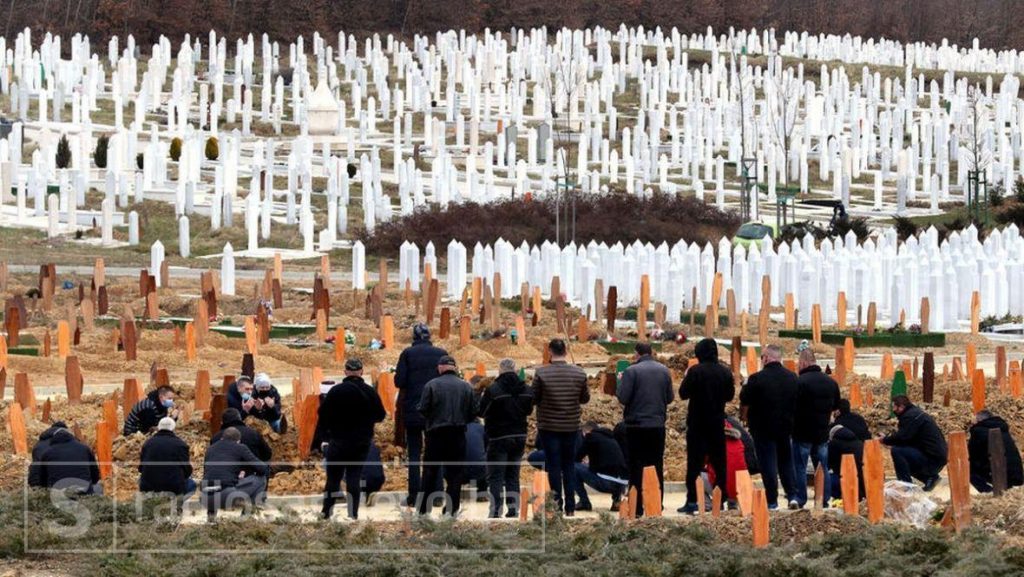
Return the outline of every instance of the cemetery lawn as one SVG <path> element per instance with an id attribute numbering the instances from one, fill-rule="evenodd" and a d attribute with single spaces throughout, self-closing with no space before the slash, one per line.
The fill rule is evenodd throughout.
<path id="1" fill-rule="evenodd" d="M 80 501 L 90 512 L 94 521 L 84 536 L 59 540 L 47 536 L 46 521 L 67 522 L 60 512 L 47 508 L 42 493 L 29 494 L 29 528 L 25 531 L 22 493 L 0 493 L 0 573 L 7 575 L 265 575 L 525 575 L 669 575 L 769 577 L 798 576 L 928 575 L 981 577 L 1024 573 L 1024 548 L 994 533 L 975 528 L 958 535 L 937 529 L 915 530 L 890 525 L 870 526 L 863 520 L 828 515 L 816 518 L 807 512 L 774 516 L 771 547 L 758 550 L 749 545 L 749 523 L 736 517 L 644 520 L 625 525 L 607 516 L 591 521 L 569 522 L 552 518 L 545 531 L 539 523 L 413 521 L 405 529 L 398 523 L 353 524 L 345 522 L 244 521 L 222 520 L 215 526 L 162 524 L 149 519 L 128 520 L 129 505 L 118 511 L 118 552 L 60 553 L 56 548 L 95 548 L 112 530 L 113 511 L 109 499 L 91 498 Z M 222 549 L 221 553 L 202 553 L 196 549 Z M 51 551 L 25 553 L 26 540 L 31 549 Z"/>

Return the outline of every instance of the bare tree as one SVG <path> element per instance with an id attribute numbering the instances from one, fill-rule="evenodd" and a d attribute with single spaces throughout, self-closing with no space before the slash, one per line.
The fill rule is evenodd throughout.
<path id="1" fill-rule="evenodd" d="M 768 131 L 775 145 L 783 150 L 784 183 L 788 178 L 788 164 L 793 135 L 799 111 L 800 85 L 798 80 L 791 70 L 782 66 L 782 60 L 777 51 L 769 54 L 766 73 L 768 77 L 765 86 L 772 89 L 765 91 L 765 99 L 764 103 L 769 123 Z"/>
<path id="2" fill-rule="evenodd" d="M 990 102 L 977 85 L 968 87 L 966 112 L 967 116 L 960 125 L 959 134 L 959 142 L 963 157 L 960 161 L 966 163 L 969 168 L 967 198 L 968 207 L 977 218 L 982 201 L 987 203 L 987 183 L 982 175 L 992 162 L 992 153 L 984 141 L 985 136 L 991 129 Z"/>

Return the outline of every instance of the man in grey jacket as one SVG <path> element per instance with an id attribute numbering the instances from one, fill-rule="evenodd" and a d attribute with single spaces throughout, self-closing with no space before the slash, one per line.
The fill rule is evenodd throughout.
<path id="1" fill-rule="evenodd" d="M 426 442 L 424 454 L 424 476 L 420 492 L 417 496 L 417 505 L 420 514 L 429 514 L 434 500 L 434 494 L 426 494 L 427 489 L 438 486 L 438 476 L 443 473 L 447 498 L 445 513 L 454 517 L 459 511 L 463 468 L 466 449 L 466 425 L 475 419 L 477 411 L 476 397 L 469 383 L 458 376 L 456 362 L 451 356 L 445 355 L 439 359 L 437 368 L 439 376 L 425 384 L 419 404 L 419 412 L 423 415 L 426 425 Z"/>
<path id="2" fill-rule="evenodd" d="M 665 426 L 668 406 L 674 398 L 670 370 L 653 357 L 651 344 L 642 342 L 635 345 L 636 361 L 624 371 L 620 385 L 616 392 L 617 398 L 623 406 L 623 414 L 627 435 L 627 448 L 630 485 L 636 488 L 638 497 L 636 511 L 638 516 L 643 514 L 642 485 L 644 467 L 652 466 L 656 468 L 662 493 L 664 493 L 663 476 L 663 462 L 666 438 Z"/>

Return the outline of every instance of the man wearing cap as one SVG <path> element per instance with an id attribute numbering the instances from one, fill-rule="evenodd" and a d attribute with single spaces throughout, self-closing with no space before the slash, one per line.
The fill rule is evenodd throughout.
<path id="1" fill-rule="evenodd" d="M 553 339 L 548 346 L 551 360 L 550 364 L 537 368 L 533 382 L 537 414 L 538 441 L 544 451 L 549 483 L 559 508 L 563 508 L 563 494 L 565 515 L 571 517 L 575 512 L 575 501 L 573 496 L 577 485 L 575 471 L 575 466 L 582 408 L 590 399 L 586 373 L 581 367 L 567 363 L 567 345 L 562 339 Z"/>
<path id="2" fill-rule="evenodd" d="M 498 378 L 484 391 L 481 399 L 479 413 L 484 419 L 487 442 L 486 452 L 488 483 L 491 500 L 489 518 L 500 517 L 502 510 L 502 498 L 507 506 L 507 517 L 518 517 L 520 482 L 520 462 L 524 453 L 528 427 L 527 420 L 533 408 L 534 393 L 517 375 L 514 360 L 506 358 L 500 361 Z"/>
<path id="3" fill-rule="evenodd" d="M 433 487 L 439 487 L 442 467 L 447 499 L 446 514 L 455 518 L 459 510 L 464 458 L 466 451 L 466 425 L 475 419 L 477 410 L 476 398 L 470 384 L 458 376 L 456 361 L 450 355 L 444 355 L 438 360 L 437 369 L 439 375 L 424 386 L 420 400 L 419 411 L 426 423 L 426 442 L 424 456 L 423 486 L 416 498 L 419 514 L 429 514 L 433 504 L 435 492 L 428 492 Z"/>
<path id="4" fill-rule="evenodd" d="M 196 490 L 196 483 L 190 478 L 193 472 L 188 445 L 175 434 L 176 423 L 172 418 L 165 417 L 160 420 L 157 433 L 148 439 L 143 445 L 141 451 L 139 469 L 140 474 L 139 487 L 140 492 L 164 492 L 182 496 L 190 494 Z"/>
<path id="5" fill-rule="evenodd" d="M 345 365 L 345 379 L 330 388 L 318 410 L 318 422 L 322 424 L 321 433 L 327 445 L 324 451 L 327 477 L 321 517 L 328 520 L 340 491 L 341 480 L 345 479 L 348 516 L 352 519 L 357 519 L 361 492 L 360 479 L 374 433 L 374 425 L 385 418 L 386 413 L 378 393 L 363 380 L 363 363 L 357 359 L 349 359 Z"/>
<path id="6" fill-rule="evenodd" d="M 282 421 L 281 399 L 280 395 L 267 373 L 256 373 L 253 382 L 254 389 L 252 396 L 254 403 L 250 415 L 268 422 L 274 431 L 280 433 Z"/>
<path id="7" fill-rule="evenodd" d="M 429 329 L 424 323 L 414 325 L 412 345 L 402 351 L 396 366 L 395 385 L 399 391 L 398 407 L 405 430 L 408 470 L 409 501 L 420 493 L 421 469 L 421 460 L 425 435 L 425 420 L 419 409 L 422 392 L 426 383 L 436 377 L 439 358 L 448 354 L 445 350 L 434 346 L 431 342 Z M 428 487 L 432 492 L 436 487 Z M 414 503 L 406 502 L 410 506 Z"/>
<path id="8" fill-rule="evenodd" d="M 250 376 L 242 375 L 233 383 L 229 387 L 227 395 L 227 404 L 229 408 L 236 409 L 240 414 L 242 418 L 248 417 L 256 407 L 256 401 L 253 394 L 254 388 Z"/>

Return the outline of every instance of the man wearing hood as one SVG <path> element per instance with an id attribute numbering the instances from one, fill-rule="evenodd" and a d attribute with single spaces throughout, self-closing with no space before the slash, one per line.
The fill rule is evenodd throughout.
<path id="1" fill-rule="evenodd" d="M 689 401 L 686 420 L 687 466 L 686 480 L 687 494 L 685 505 L 677 509 L 681 513 L 694 515 L 697 511 L 697 495 L 696 486 L 706 461 L 717 471 L 727 471 L 725 434 L 723 423 L 725 416 L 725 406 L 736 395 L 732 372 L 718 361 L 717 343 L 714 339 L 705 338 L 696 345 L 694 352 L 699 362 L 688 369 L 679 390 L 680 399 Z M 725 495 L 726 489 L 726 475 L 716 477 L 716 484 Z"/>
<path id="2" fill-rule="evenodd" d="M 138 432 L 146 434 L 155 429 L 162 418 L 167 416 L 176 417 L 171 411 L 174 405 L 174 390 L 170 387 L 165 385 L 157 388 L 135 404 L 126 417 L 123 428 L 123 435 L 128 436 Z"/>
<path id="3" fill-rule="evenodd" d="M 409 497 L 407 503 L 411 507 L 413 498 L 420 493 L 422 466 L 421 460 L 425 439 L 426 421 L 418 409 L 425 384 L 437 376 L 438 361 L 448 353 L 443 349 L 433 346 L 429 329 L 425 324 L 419 323 L 414 326 L 412 344 L 402 351 L 396 366 L 395 385 L 399 392 L 398 403 L 404 425 L 407 456 Z M 436 487 L 428 487 L 428 491 L 433 491 Z"/>
<path id="4" fill-rule="evenodd" d="M 237 409 L 229 408 L 223 412 L 221 427 L 220 431 L 212 437 L 210 443 L 211 445 L 219 441 L 222 436 L 224 431 L 229 428 L 234 428 L 239 432 L 242 444 L 246 446 L 255 456 L 265 463 L 269 462 L 272 458 L 272 449 L 260 433 L 245 424 L 241 415 Z"/>
<path id="5" fill-rule="evenodd" d="M 643 471 L 646 466 L 655 466 L 661 493 L 664 494 L 663 466 L 666 435 L 667 408 L 674 398 L 671 374 L 668 368 L 654 358 L 651 344 L 642 342 L 635 345 L 636 361 L 624 371 L 616 396 L 623 407 L 623 419 L 625 423 L 628 448 L 629 484 L 637 489 L 637 499 L 636 516 L 643 516 Z"/>
<path id="6" fill-rule="evenodd" d="M 323 423 L 322 434 L 328 443 L 325 452 L 327 478 L 321 515 L 325 520 L 330 518 L 343 478 L 345 482 L 348 514 L 351 519 L 357 519 L 359 502 L 361 497 L 361 477 L 374 432 L 374 426 L 387 416 L 377 391 L 363 380 L 363 363 L 358 359 L 348 359 L 345 364 L 345 378 L 329 390 L 318 410 L 318 421 Z"/>
<path id="7" fill-rule="evenodd" d="M 267 373 L 258 373 L 254 376 L 252 397 L 254 402 L 250 415 L 268 422 L 275 432 L 281 433 L 282 417 L 281 398 L 279 393 Z"/>
<path id="8" fill-rule="evenodd" d="M 140 492 L 171 493 L 178 495 L 188 495 L 195 491 L 196 483 L 190 478 L 193 471 L 190 460 L 189 446 L 175 434 L 176 421 L 166 416 L 158 423 L 158 431 L 143 444 L 140 455 L 140 463 L 138 468 L 140 473 L 139 488 Z"/>
<path id="9" fill-rule="evenodd" d="M 841 464 L 843 455 L 849 454 L 854 456 L 856 466 L 858 474 L 858 489 L 860 498 L 866 498 L 863 481 L 862 467 L 864 442 L 871 439 L 870 429 L 862 416 L 852 411 L 848 400 L 840 398 L 835 413 L 835 418 L 831 424 L 829 434 L 828 461 L 829 475 L 831 483 L 831 495 L 839 495 L 841 491 Z"/>
<path id="10" fill-rule="evenodd" d="M 740 393 L 741 407 L 746 407 L 750 431 L 753 436 L 769 509 L 778 509 L 778 484 L 780 479 L 791 509 L 799 508 L 792 451 L 792 434 L 798 387 L 797 376 L 782 365 L 782 351 L 778 346 L 770 345 L 762 349 L 762 370 L 751 375 Z"/>
<path id="11" fill-rule="evenodd" d="M 527 420 L 533 408 L 533 391 L 517 376 L 515 362 L 511 359 L 502 359 L 499 363 L 499 375 L 484 392 L 481 399 L 479 413 L 483 419 L 487 443 L 486 459 L 487 463 L 488 488 L 491 496 L 489 518 L 501 517 L 503 498 L 507 509 L 507 517 L 513 518 L 518 516 L 520 488 L 520 462 L 524 453 L 527 436 Z"/>
<path id="12" fill-rule="evenodd" d="M 970 483 L 981 493 L 991 493 L 993 477 L 991 468 L 989 438 L 991 431 L 998 431 L 1002 438 L 1006 464 L 1006 487 L 1012 487 L 1024 485 L 1024 469 L 1019 451 L 1006 421 L 1000 417 L 993 415 L 990 411 L 984 410 L 977 413 L 975 417 L 975 424 L 971 426 L 968 445 L 970 468 Z"/>
<path id="13" fill-rule="evenodd" d="M 827 507 L 831 494 L 831 482 L 829 478 L 829 463 L 828 446 L 831 415 L 837 407 L 841 397 L 838 384 L 818 366 L 814 353 L 809 347 L 799 353 L 799 374 L 792 442 L 794 459 L 794 479 L 796 483 L 796 494 L 798 503 L 801 508 L 806 504 L 808 498 L 806 472 L 809 457 L 815 469 L 820 465 L 823 471 L 824 483 L 822 501 Z"/>
<path id="14" fill-rule="evenodd" d="M 41 457 L 50 446 L 54 435 L 58 430 L 67 429 L 67 425 L 62 421 L 55 422 L 40 435 L 38 440 L 32 450 L 32 461 L 29 468 L 28 477 L 28 485 L 32 487 L 43 487 L 40 476 Z"/>
<path id="15" fill-rule="evenodd" d="M 911 483 L 915 477 L 924 483 L 923 490 L 929 492 L 934 489 L 940 479 L 939 474 L 948 461 L 948 446 L 940 428 L 931 416 L 918 407 L 912 404 L 907 396 L 899 395 L 892 399 L 893 409 L 898 418 L 898 431 L 883 438 L 882 443 L 891 448 L 891 454 L 896 475 L 900 481 Z"/>
<path id="16" fill-rule="evenodd" d="M 84 494 L 103 494 L 99 470 L 94 453 L 89 447 L 77 440 L 69 429 L 57 429 L 50 440 L 50 446 L 40 455 L 39 480 L 42 487 L 61 489 L 73 488 Z"/>

